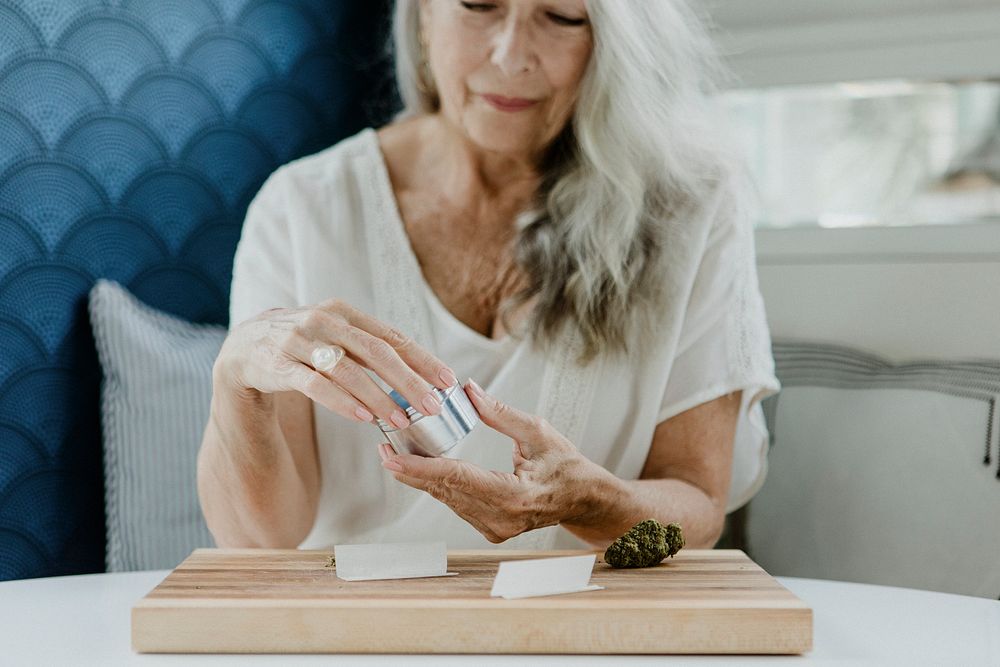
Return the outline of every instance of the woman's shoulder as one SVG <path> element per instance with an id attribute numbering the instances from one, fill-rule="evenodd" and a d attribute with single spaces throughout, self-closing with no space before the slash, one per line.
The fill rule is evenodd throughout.
<path id="1" fill-rule="evenodd" d="M 270 175 L 269 180 L 279 183 L 284 187 L 295 189 L 300 187 L 313 188 L 320 186 L 325 190 L 343 182 L 354 168 L 354 163 L 357 158 L 366 155 L 371 149 L 371 144 L 374 128 L 366 127 L 358 132 L 342 139 L 336 143 L 317 152 L 296 158 L 282 165 Z"/>

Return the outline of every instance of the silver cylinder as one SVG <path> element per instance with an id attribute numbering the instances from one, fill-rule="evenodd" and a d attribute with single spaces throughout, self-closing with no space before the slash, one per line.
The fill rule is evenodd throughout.
<path id="1" fill-rule="evenodd" d="M 403 428 L 399 428 L 376 417 L 377 425 L 397 453 L 406 453 L 429 457 L 438 457 L 443 456 L 468 434 L 479 421 L 477 412 L 460 384 L 456 384 L 444 390 L 432 388 L 442 402 L 442 411 L 437 415 L 424 415 L 411 406 L 397 391 L 392 390 L 389 395 L 405 412 L 411 423 Z"/>

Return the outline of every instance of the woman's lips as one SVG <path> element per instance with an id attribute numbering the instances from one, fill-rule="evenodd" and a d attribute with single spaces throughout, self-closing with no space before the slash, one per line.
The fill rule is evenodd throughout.
<path id="1" fill-rule="evenodd" d="M 513 112 L 524 110 L 534 105 L 538 101 L 521 98 L 510 98 L 494 95 L 484 94 L 482 97 L 489 103 L 496 108 L 502 111 Z"/>

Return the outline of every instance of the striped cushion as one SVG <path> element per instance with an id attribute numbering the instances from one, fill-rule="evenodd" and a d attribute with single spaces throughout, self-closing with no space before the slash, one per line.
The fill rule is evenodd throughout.
<path id="1" fill-rule="evenodd" d="M 101 395 L 107 525 L 106 569 L 110 572 L 173 568 L 196 547 L 215 546 L 200 511 L 196 487 L 196 459 L 211 400 L 211 369 L 227 331 L 223 326 L 192 324 L 142 304 L 118 283 L 100 279 L 90 292 L 89 309 L 98 354 L 103 372 Z"/>
<path id="2" fill-rule="evenodd" d="M 996 405 L 1000 395 L 1000 360 L 922 360 L 896 364 L 858 349 L 828 344 L 775 340 L 773 351 L 782 392 L 764 401 L 772 443 L 767 481 L 748 507 L 748 543 L 751 556 L 772 574 L 852 581 L 917 588 L 993 598 L 1000 598 L 1000 532 L 996 529 L 1000 508 L 1000 448 Z"/>

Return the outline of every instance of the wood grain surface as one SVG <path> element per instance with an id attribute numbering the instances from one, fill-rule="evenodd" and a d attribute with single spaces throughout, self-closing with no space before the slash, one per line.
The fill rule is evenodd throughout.
<path id="1" fill-rule="evenodd" d="M 602 590 L 513 600 L 489 597 L 499 561 L 594 553 L 586 550 L 536 551 L 485 550 L 448 552 L 448 568 L 459 576 L 352 582 L 339 579 L 329 564 L 332 551 L 253 549 L 197 549 L 132 608 L 132 647 L 138 652 L 245 653 L 539 653 L 620 654 L 714 653 L 737 654 L 795 654 L 812 650 L 812 610 L 739 550 L 684 550 L 653 568 L 615 569 L 606 564 L 599 552 L 590 582 L 606 587 Z"/>

